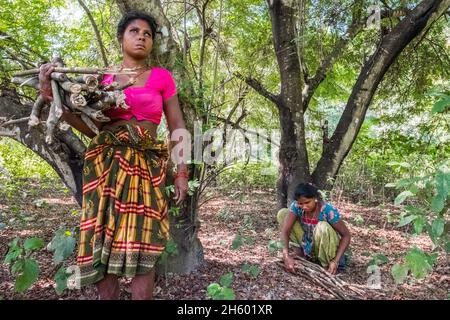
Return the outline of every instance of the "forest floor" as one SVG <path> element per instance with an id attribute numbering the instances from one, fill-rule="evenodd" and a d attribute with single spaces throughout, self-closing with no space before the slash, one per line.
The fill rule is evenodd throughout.
<path id="1" fill-rule="evenodd" d="M 336 299 L 328 291 L 300 276 L 288 273 L 276 263 L 281 260 L 281 251 L 269 252 L 268 241 L 277 240 L 279 234 L 276 219 L 276 199 L 274 191 L 248 190 L 244 192 L 221 194 L 215 193 L 218 197 L 207 202 L 200 208 L 199 217 L 201 223 L 199 237 L 204 249 L 205 264 L 196 271 L 187 275 L 165 274 L 157 277 L 153 298 L 177 300 L 184 299 L 203 300 L 208 299 L 206 289 L 211 283 L 218 282 L 220 277 L 230 271 L 234 275 L 231 287 L 234 291 L 237 299 Z M 329 201 L 339 209 L 352 234 L 350 263 L 346 270 L 336 276 L 349 284 L 358 285 L 366 292 L 360 299 L 449 299 L 450 271 L 444 257 L 440 257 L 432 272 L 425 279 L 417 280 L 410 279 L 401 285 L 395 284 L 390 273 L 391 266 L 400 261 L 410 247 L 415 246 L 427 251 L 431 251 L 431 242 L 426 235 L 412 236 L 407 233 L 407 227 L 397 228 L 399 208 L 389 205 L 370 207 L 349 202 L 342 198 Z M 26 293 L 15 293 L 14 280 L 3 260 L 8 248 L 8 243 L 16 237 L 40 237 L 48 244 L 59 227 L 75 228 L 78 224 L 79 208 L 66 189 L 61 185 L 30 180 L 24 182 L 20 188 L 3 188 L 0 193 L 0 223 L 4 223 L 0 232 L 0 299 L 83 300 L 97 299 L 96 289 L 92 286 L 77 290 L 67 290 L 60 296 L 55 292 L 53 277 L 56 270 L 52 260 L 52 253 L 44 248 L 35 255 L 41 269 L 38 281 Z M 377 274 L 368 271 L 369 262 L 377 254 L 384 254 L 390 261 L 379 264 L 380 287 L 376 289 L 368 286 Z M 130 279 L 120 279 L 122 287 L 121 299 L 131 299 Z M 260 273 L 254 278 L 242 270 L 242 266 L 247 263 L 258 266 Z M 232 242 L 238 232 L 249 241 L 237 249 L 231 249 Z M 75 255 L 67 260 L 67 265 L 75 265 Z"/>

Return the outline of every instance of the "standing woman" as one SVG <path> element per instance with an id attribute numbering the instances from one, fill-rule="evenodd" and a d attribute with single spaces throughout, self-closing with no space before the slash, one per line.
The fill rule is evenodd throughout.
<path id="1" fill-rule="evenodd" d="M 164 249 L 169 236 L 168 205 L 165 195 L 165 176 L 166 166 L 169 156 L 167 144 L 156 140 L 157 128 L 164 110 L 170 133 L 177 129 L 184 129 L 185 125 L 178 101 L 175 83 L 171 73 L 163 68 L 149 67 L 147 63 L 154 41 L 157 25 L 153 17 L 141 12 L 133 11 L 124 15 L 118 25 L 117 37 L 121 47 L 123 56 L 120 68 L 132 68 L 136 70 L 134 85 L 125 89 L 126 102 L 130 109 L 113 108 L 104 112 L 112 121 L 104 125 L 96 123 L 100 130 L 98 135 L 91 131 L 78 116 L 64 110 L 63 119 L 81 132 L 92 138 L 85 154 L 83 173 L 83 197 L 79 247 L 77 261 L 81 273 L 80 280 L 81 287 L 95 282 L 101 299 L 118 299 L 120 291 L 118 277 L 123 276 L 131 278 L 132 299 L 152 299 L 155 271 L 155 263 Z M 178 205 L 186 198 L 188 187 L 186 163 L 178 163 L 175 178 L 175 200 Z M 54 70 L 53 64 L 46 64 L 41 67 L 40 77 L 41 93 L 51 101 L 50 73 Z M 128 75 L 106 75 L 102 83 L 109 84 L 114 81 L 124 85 L 131 79 Z"/>

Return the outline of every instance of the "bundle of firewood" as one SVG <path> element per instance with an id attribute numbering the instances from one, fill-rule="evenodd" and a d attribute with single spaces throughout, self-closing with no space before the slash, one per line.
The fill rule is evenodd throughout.
<path id="1" fill-rule="evenodd" d="M 346 300 L 353 299 L 362 299 L 367 295 L 365 290 L 369 287 L 346 283 L 346 282 L 328 273 L 324 268 L 301 257 L 293 257 L 296 261 L 295 270 L 295 274 L 303 277 L 326 290 L 338 299 Z M 284 268 L 284 264 L 282 260 L 277 262 L 280 267 Z"/>
<path id="2" fill-rule="evenodd" d="M 80 115 L 82 119 L 91 130 L 98 134 L 98 129 L 92 120 L 103 122 L 111 121 L 102 112 L 110 108 L 119 108 L 128 109 L 123 91 L 126 88 L 136 83 L 133 77 L 125 84 L 120 86 L 118 82 L 113 82 L 109 85 L 101 85 L 104 74 L 125 74 L 132 75 L 137 73 L 134 69 L 125 69 L 107 68 L 103 69 L 95 68 L 66 68 L 60 58 L 55 58 L 52 61 L 56 66 L 54 71 L 51 75 L 51 84 L 53 100 L 50 104 L 49 113 L 46 121 L 46 136 L 45 141 L 49 144 L 53 143 L 54 132 L 63 112 L 63 108 L 67 108 L 71 112 Z M 15 73 L 12 82 L 23 86 L 28 86 L 39 90 L 39 69 L 32 69 Z M 33 105 L 28 124 L 31 127 L 39 125 L 41 121 L 41 111 L 47 104 L 40 94 Z M 69 77 L 68 74 L 75 74 L 75 77 Z"/>

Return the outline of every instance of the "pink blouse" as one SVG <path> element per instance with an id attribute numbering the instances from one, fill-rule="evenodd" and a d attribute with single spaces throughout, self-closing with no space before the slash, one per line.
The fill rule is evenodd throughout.
<path id="1" fill-rule="evenodd" d="M 163 102 L 177 94 L 176 85 L 172 75 L 167 69 L 156 67 L 151 69 L 150 74 L 146 81 L 145 85 L 141 87 L 129 87 L 124 90 L 126 104 L 130 107 L 127 110 L 113 107 L 105 111 L 104 114 L 112 119 L 120 119 L 129 120 L 134 116 L 138 121 L 145 120 L 150 121 L 154 123 L 159 124 L 161 120 L 163 109 Z M 108 85 L 114 81 L 114 75 L 108 74 L 103 79 L 102 84 Z"/>

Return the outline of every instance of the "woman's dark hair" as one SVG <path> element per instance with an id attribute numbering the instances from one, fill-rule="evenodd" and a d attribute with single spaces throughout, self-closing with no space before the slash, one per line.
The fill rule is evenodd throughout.
<path id="1" fill-rule="evenodd" d="M 301 183 L 296 187 L 295 191 L 294 196 L 297 201 L 300 197 L 313 198 L 317 198 L 319 201 L 323 201 L 322 196 L 317 187 L 310 183 Z"/>
<path id="2" fill-rule="evenodd" d="M 151 29 L 152 33 L 152 37 L 154 40 L 157 29 L 158 26 L 155 19 L 151 16 L 143 12 L 139 11 L 130 11 L 125 14 L 124 15 L 120 21 L 117 28 L 117 33 L 116 35 L 118 39 L 122 39 L 124 33 L 128 25 L 133 21 L 137 19 L 140 19 L 146 21 L 149 25 Z"/>

